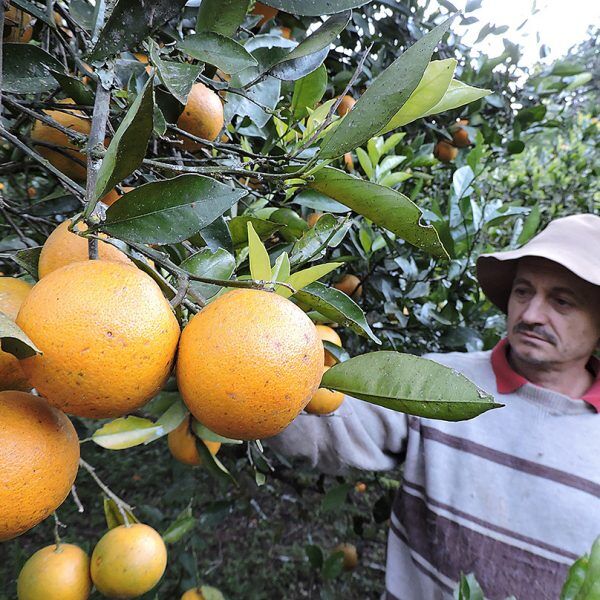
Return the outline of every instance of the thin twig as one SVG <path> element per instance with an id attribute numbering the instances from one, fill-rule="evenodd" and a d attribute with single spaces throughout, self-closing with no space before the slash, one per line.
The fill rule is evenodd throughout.
<path id="1" fill-rule="evenodd" d="M 54 532 L 55 543 L 57 548 L 61 545 L 62 541 L 59 532 L 59 527 L 67 528 L 66 527 L 66 525 L 62 523 L 59 519 L 56 510 L 55 512 L 54 510 L 53 515 L 55 521 Z M 0 0 L 0 3 L 2 3 L 2 0 Z"/>
<path id="2" fill-rule="evenodd" d="M 77 507 L 79 513 L 83 513 L 85 510 L 78 496 L 77 490 L 75 485 L 73 485 L 71 489 L 71 493 L 73 500 L 75 503 Z"/>
<path id="3" fill-rule="evenodd" d="M 0 0 L 0 119 L 2 116 L 2 100 L 3 78 L 3 37 L 5 17 L 5 9 L 4 0 Z"/>

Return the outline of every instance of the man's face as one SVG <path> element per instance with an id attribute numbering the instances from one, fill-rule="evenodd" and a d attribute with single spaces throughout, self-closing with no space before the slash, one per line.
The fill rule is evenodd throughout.
<path id="1" fill-rule="evenodd" d="M 557 263 L 542 258 L 526 257 L 519 261 L 509 300 L 507 327 L 511 353 L 523 362 L 536 365 L 541 368 L 588 359 L 600 343 L 600 289 L 578 277 Z"/>

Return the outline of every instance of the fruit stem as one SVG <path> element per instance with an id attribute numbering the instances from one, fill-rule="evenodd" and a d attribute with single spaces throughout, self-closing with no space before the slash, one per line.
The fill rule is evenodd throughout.
<path id="1" fill-rule="evenodd" d="M 55 522 L 54 531 L 54 535 L 56 547 L 57 550 L 59 548 L 62 542 L 61 538 L 59 534 L 59 527 L 67 527 L 59 520 L 56 510 L 55 512 L 54 510 L 53 515 Z M 1 4 L 2 0 L 0 0 Z"/>

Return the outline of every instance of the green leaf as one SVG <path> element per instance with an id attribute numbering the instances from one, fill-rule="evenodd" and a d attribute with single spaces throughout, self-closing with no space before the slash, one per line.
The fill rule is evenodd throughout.
<path id="1" fill-rule="evenodd" d="M 342 292 L 334 288 L 330 288 L 319 282 L 314 282 L 295 294 L 294 298 L 314 309 L 332 321 L 351 329 L 360 335 L 368 337 L 379 345 L 380 341 L 373 333 L 362 310 L 352 299 Z"/>
<path id="2" fill-rule="evenodd" d="M 118 526 L 125 524 L 125 520 L 123 514 L 114 501 L 114 500 L 105 497 L 103 504 L 105 517 L 108 529 L 112 529 Z M 126 515 L 129 524 L 138 523 L 140 522 L 130 510 L 124 509 L 123 511 Z"/>
<path id="3" fill-rule="evenodd" d="M 444 60 L 432 61 L 428 64 L 421 80 L 402 108 L 398 111 L 379 134 L 383 134 L 414 121 L 429 113 L 432 108 L 441 101 L 449 86 L 457 64 L 456 59 L 446 59 Z"/>
<path id="4" fill-rule="evenodd" d="M 39 257 L 42 249 L 42 245 L 37 247 L 29 248 L 15 252 L 12 257 L 13 261 L 27 271 L 36 281 L 39 279 L 38 274 L 38 269 Z"/>
<path id="5" fill-rule="evenodd" d="M 206 468 L 211 475 L 218 479 L 227 483 L 233 483 L 237 486 L 237 482 L 230 472 L 216 456 L 212 454 L 208 448 L 202 440 L 198 439 L 196 443 L 197 450 L 200 457 L 202 466 Z"/>
<path id="6" fill-rule="evenodd" d="M 458 600 L 485 600 L 482 590 L 474 575 L 472 573 L 467 575 L 461 574 L 458 591 Z"/>
<path id="7" fill-rule="evenodd" d="M 373 174 L 373 165 L 369 156 L 366 151 L 361 147 L 356 148 L 356 153 L 360 164 L 367 177 L 371 178 Z"/>
<path id="8" fill-rule="evenodd" d="M 41 9 L 33 3 L 26 0 L 11 0 L 11 4 L 15 6 L 20 8 L 34 17 L 44 22 L 49 26 L 54 29 L 56 29 L 56 24 L 52 18 L 48 17 L 46 11 Z"/>
<path id="9" fill-rule="evenodd" d="M 158 418 L 181 399 L 179 392 L 175 391 L 161 391 L 145 405 L 143 409 L 145 414 Z"/>
<path id="10" fill-rule="evenodd" d="M 288 54 L 271 68 L 270 73 L 280 79 L 290 81 L 298 80 L 312 72 L 320 66 L 328 53 L 330 45 L 346 27 L 350 18 L 350 11 L 332 16 L 298 45 Z"/>
<path id="11" fill-rule="evenodd" d="M 178 399 L 176 402 L 172 403 L 160 417 L 156 423 L 157 429 L 148 439 L 144 441 L 146 445 L 168 434 L 176 429 L 188 415 L 189 411 L 181 399 Z"/>
<path id="12" fill-rule="evenodd" d="M 454 17 L 453 16 L 424 36 L 408 49 L 378 76 L 371 83 L 349 113 L 340 121 L 339 125 L 324 137 L 320 154 L 321 158 L 335 158 L 365 143 L 382 129 L 402 107 L 419 84 L 435 48 L 449 28 Z"/>
<path id="13" fill-rule="evenodd" d="M 302 289 L 341 266 L 344 263 L 325 263 L 310 267 L 306 269 L 298 271 L 290 275 L 287 282 L 291 286 L 298 291 L 302 290 Z M 277 293 L 287 298 L 292 295 L 292 291 L 287 288 L 283 288 Z"/>
<path id="14" fill-rule="evenodd" d="M 315 225 L 304 233 L 302 237 L 295 242 L 290 252 L 289 256 L 291 265 L 296 267 L 316 257 L 326 249 L 336 234 L 344 225 L 346 221 L 343 219 L 337 219 L 331 215 L 325 214 L 319 219 Z"/>
<path id="15" fill-rule="evenodd" d="M 150 77 L 141 92 L 136 98 L 114 135 L 103 159 L 99 171 L 94 196 L 95 201 L 101 198 L 140 166 L 145 156 L 147 144 L 153 129 L 153 111 L 154 107 L 153 86 L 153 77 Z M 85 216 L 89 216 L 93 210 L 95 203 L 91 203 L 86 207 Z"/>
<path id="16" fill-rule="evenodd" d="M 193 530 L 196 524 L 196 520 L 192 514 L 191 507 L 187 507 L 177 516 L 175 520 L 165 531 L 162 535 L 162 537 L 165 543 L 170 544 L 178 542 L 187 534 Z"/>
<path id="17" fill-rule="evenodd" d="M 276 223 L 266 220 L 246 215 L 242 215 L 232 218 L 228 223 L 229 229 L 234 247 L 236 249 L 246 246 L 248 242 L 248 234 L 247 223 L 251 222 L 254 229 L 262 241 L 268 238 L 275 232 L 282 228 L 281 224 Z"/>
<path id="18" fill-rule="evenodd" d="M 305 548 L 305 553 L 312 567 L 316 569 L 321 569 L 324 559 L 323 553 L 320 547 L 316 545 L 307 545 Z"/>
<path id="19" fill-rule="evenodd" d="M 239 26 L 244 20 L 250 4 L 250 0 L 202 0 L 198 11 L 196 27 L 196 31 L 200 32 L 207 31 L 212 31 L 227 36 L 232 36 L 237 30 Z"/>
<path id="20" fill-rule="evenodd" d="M 251 277 L 255 280 L 260 281 L 270 281 L 271 277 L 271 269 L 269 256 L 265 247 L 253 227 L 251 222 L 247 222 L 248 236 L 249 260 Z"/>
<path id="21" fill-rule="evenodd" d="M 77 104 L 93 106 L 94 102 L 94 92 L 86 86 L 80 79 L 70 76 L 56 70 L 50 69 L 50 72 L 59 84 L 67 96 L 72 99 Z"/>
<path id="22" fill-rule="evenodd" d="M 568 572 L 567 577 L 562 588 L 560 596 L 560 600 L 576 600 L 586 578 L 588 569 L 589 557 L 585 555 L 575 561 L 571 566 Z"/>
<path id="23" fill-rule="evenodd" d="M 329 512 L 341 509 L 346 501 L 349 491 L 353 488 L 352 484 L 345 483 L 328 490 L 322 501 L 321 506 L 323 512 Z"/>
<path id="24" fill-rule="evenodd" d="M 292 201 L 295 204 L 319 211 L 333 213 L 347 213 L 351 210 L 347 206 L 335 201 L 329 197 L 314 190 L 308 188 L 296 195 Z"/>
<path id="25" fill-rule="evenodd" d="M 343 552 L 339 551 L 332 554 L 324 561 L 323 566 L 321 571 L 323 579 L 327 580 L 331 580 L 336 578 L 343 572 L 344 556 Z"/>
<path id="26" fill-rule="evenodd" d="M 198 438 L 202 440 L 215 442 L 219 442 L 223 444 L 235 444 L 235 445 L 244 443 L 240 440 L 237 440 L 225 437 L 215 433 L 202 424 L 198 421 L 194 419 L 192 422 L 192 430 Z"/>
<path id="27" fill-rule="evenodd" d="M 0 347 L 2 351 L 10 353 L 19 359 L 28 358 L 37 354 L 41 355 L 42 353 L 21 329 L 9 316 L 0 311 Z"/>
<path id="28" fill-rule="evenodd" d="M 143 0 L 118 0 L 99 36 L 98 40 L 90 56 L 90 60 L 100 60 L 116 54 L 123 50 L 129 50 L 136 47 L 154 30 L 173 18 L 179 15 L 187 0 L 153 0 L 151 6 Z"/>
<path id="29" fill-rule="evenodd" d="M 291 108 L 292 116 L 294 120 L 299 120 L 305 118 L 308 114 L 307 108 L 313 110 L 322 99 L 326 91 L 328 78 L 326 67 L 322 64 L 314 71 L 296 81 L 294 87 Z"/>
<path id="30" fill-rule="evenodd" d="M 64 67 L 57 59 L 34 44 L 12 43 L 2 43 L 3 54 L 2 75 L 2 91 L 19 94 L 29 94 L 45 92 L 56 88 L 56 81 L 50 70 L 64 71 Z"/>
<path id="31" fill-rule="evenodd" d="M 180 265 L 181 268 L 194 275 L 214 279 L 229 279 L 233 274 L 235 267 L 235 258 L 228 252 L 221 247 L 214 251 L 209 248 L 203 248 L 198 252 L 185 259 Z M 196 281 L 190 281 L 190 287 L 208 300 L 219 292 L 223 287 L 211 284 L 207 284 Z"/>
<path id="32" fill-rule="evenodd" d="M 421 210 L 410 200 L 399 192 L 377 184 L 359 179 L 332 167 L 326 167 L 314 175 L 314 179 L 309 183 L 310 187 L 333 198 L 415 246 L 437 257 L 447 258 L 447 253 L 443 246 L 435 229 L 431 226 L 422 225 L 420 221 L 422 214 Z"/>
<path id="33" fill-rule="evenodd" d="M 325 340 L 323 343 L 325 350 L 331 354 L 335 358 L 337 362 L 344 362 L 350 359 L 350 356 L 346 350 L 339 346 L 331 342 Z"/>
<path id="34" fill-rule="evenodd" d="M 282 235 L 286 241 L 294 241 L 303 235 L 309 228 L 305 220 L 300 217 L 296 212 L 288 208 L 281 208 L 273 211 L 268 217 L 270 221 L 283 224 L 286 227 L 281 231 Z"/>
<path id="35" fill-rule="evenodd" d="M 476 101 L 490 94 L 491 90 L 473 87 L 456 80 L 452 80 L 446 92 L 440 101 L 423 116 L 427 116 L 442 113 Z"/>
<path id="36" fill-rule="evenodd" d="M 531 239 L 536 233 L 540 224 L 541 218 L 541 210 L 539 204 L 535 204 L 531 211 L 525 220 L 522 230 L 517 241 L 518 245 L 522 245 Z"/>
<path id="37" fill-rule="evenodd" d="M 491 409 L 503 406 L 494 402 L 494 398 L 455 370 L 427 359 L 391 351 L 379 351 L 355 357 L 332 367 L 324 373 L 321 385 L 359 399 L 394 410 L 422 417 L 452 421 L 470 419 Z"/>
<path id="38" fill-rule="evenodd" d="M 332 14 L 359 7 L 367 4 L 370 0 L 267 0 L 262 3 L 293 15 L 306 16 L 318 16 Z"/>
<path id="39" fill-rule="evenodd" d="M 276 260 L 275 264 L 272 269 L 271 274 L 271 281 L 276 281 L 287 282 L 290 275 L 290 263 L 289 258 L 287 252 L 282 252 Z M 277 286 L 276 293 L 280 288 L 280 286 Z"/>
<path id="40" fill-rule="evenodd" d="M 142 444 L 154 436 L 158 429 L 157 425 L 151 421 L 147 419 L 134 416 L 129 416 L 113 420 L 94 432 L 92 439 L 95 443 L 104 448 L 112 450 L 120 450 L 136 446 Z"/>
<path id="41" fill-rule="evenodd" d="M 216 66 L 227 74 L 233 74 L 258 64 L 256 60 L 242 45 L 228 37 L 211 31 L 205 31 L 186 36 L 183 41 L 178 43 L 178 48 L 190 56 L 209 64 Z"/>
<path id="42" fill-rule="evenodd" d="M 215 220 L 248 193 L 231 185 L 227 185 L 201 175 L 186 174 L 171 179 L 149 183 L 136 188 L 110 207 L 106 213 L 106 221 L 96 228 L 123 240 L 138 243 L 168 244 L 182 242 Z"/>

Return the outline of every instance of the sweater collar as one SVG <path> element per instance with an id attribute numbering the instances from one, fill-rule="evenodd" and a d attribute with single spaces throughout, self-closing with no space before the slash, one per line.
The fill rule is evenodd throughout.
<path id="1" fill-rule="evenodd" d="M 527 379 L 513 370 L 507 358 L 507 351 L 509 347 L 507 338 L 502 338 L 492 351 L 491 360 L 492 367 L 496 379 L 497 389 L 500 394 L 509 394 L 514 392 L 525 384 L 529 383 Z M 588 366 L 595 375 L 595 380 L 591 387 L 588 389 L 582 399 L 590 404 L 600 413 L 600 360 L 595 357 L 591 357 Z"/>

